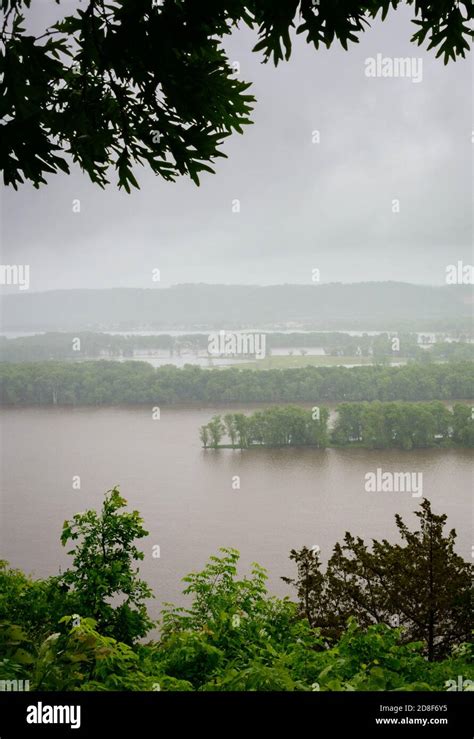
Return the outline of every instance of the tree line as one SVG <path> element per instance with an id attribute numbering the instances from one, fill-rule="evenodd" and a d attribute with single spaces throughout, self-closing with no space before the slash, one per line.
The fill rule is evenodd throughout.
<path id="1" fill-rule="evenodd" d="M 328 429 L 329 411 L 323 407 L 315 407 L 310 410 L 294 406 L 281 406 L 257 411 L 247 416 L 242 413 L 228 413 L 223 416 L 215 415 L 208 423 L 200 428 L 200 438 L 204 448 L 227 447 L 245 449 L 255 446 L 282 447 L 310 446 L 319 448 L 354 445 L 372 449 L 395 448 L 408 449 L 455 445 L 466 447 L 474 447 L 474 421 L 471 407 L 456 403 L 451 411 L 438 400 L 427 403 L 407 403 L 401 402 L 383 403 L 375 401 L 371 403 L 343 403 L 336 408 L 337 418 L 330 433 Z"/>
<path id="2" fill-rule="evenodd" d="M 470 602 L 472 566 L 455 552 L 456 531 L 444 532 L 447 516 L 435 514 L 425 499 L 416 513 L 419 523 L 413 531 L 396 515 L 399 540 L 395 545 L 383 540 L 368 544 L 348 532 L 342 542 L 336 544 L 323 570 L 317 545 L 291 551 L 290 558 L 296 565 L 295 578 L 281 578 L 293 586 L 297 602 L 268 594 L 266 570 L 254 563 L 248 576 L 238 573 L 239 552 L 224 548 L 199 571 L 184 577 L 187 608 L 167 604 L 161 616 L 159 638 L 142 641 L 156 623 L 149 616 L 146 602 L 154 593 L 141 578 L 136 564 L 145 556 L 137 544 L 148 536 L 139 512 L 126 511 L 127 502 L 116 487 L 106 494 L 101 510 L 80 513 L 64 523 L 61 539 L 73 561 L 65 573 L 36 580 L 0 561 L 0 661 L 3 679 L 13 687 L 16 680 L 28 680 L 32 691 L 106 690 L 123 691 L 226 691 L 469 690 L 474 684 L 470 630 Z"/>
<path id="3" fill-rule="evenodd" d="M 90 332 L 48 332 L 43 334 L 12 338 L 0 337 L 0 359 L 4 362 L 25 362 L 59 360 L 82 361 L 103 356 L 133 358 L 136 352 L 167 351 L 173 357 L 188 352 L 200 353 L 208 351 L 209 333 L 194 333 L 175 336 L 169 334 L 145 335 L 124 335 Z M 376 335 L 365 334 L 357 336 L 342 332 L 272 332 L 265 333 L 266 353 L 271 356 L 272 350 L 281 348 L 304 355 L 312 348 L 321 348 L 328 356 L 371 357 L 375 362 L 385 358 L 406 358 L 425 362 L 431 360 L 438 361 L 445 360 L 454 361 L 474 359 L 474 344 L 468 342 L 469 336 L 459 334 L 459 340 L 447 342 L 443 336 L 430 346 L 421 336 L 424 349 L 419 343 L 415 333 L 383 333 Z"/>
<path id="4" fill-rule="evenodd" d="M 249 416 L 239 413 L 228 413 L 223 416 L 217 415 L 213 417 L 209 423 L 200 428 L 200 437 L 204 448 L 210 447 L 230 446 L 234 448 L 244 449 L 258 445 L 275 447 L 294 446 L 313 446 L 324 449 L 328 444 L 328 433 L 327 424 L 330 412 L 325 408 L 318 408 L 313 411 L 294 406 L 283 406 L 257 411 Z M 225 435 L 229 442 L 224 445 L 220 443 Z"/>
<path id="5" fill-rule="evenodd" d="M 149 403 L 167 405 L 178 403 L 235 403 L 271 402 L 290 403 L 304 402 L 316 405 L 323 403 L 370 401 L 403 401 L 458 400 L 471 399 L 474 382 L 474 363 L 466 361 L 442 364 L 412 365 L 398 367 L 364 366 L 350 368 L 340 367 L 311 367 L 260 371 L 232 368 L 210 370 L 190 365 L 180 368 L 168 365 L 156 368 L 145 362 L 115 362 L 106 360 L 80 363 L 52 362 L 20 363 L 0 363 L 0 403 L 15 405 L 109 405 Z"/>

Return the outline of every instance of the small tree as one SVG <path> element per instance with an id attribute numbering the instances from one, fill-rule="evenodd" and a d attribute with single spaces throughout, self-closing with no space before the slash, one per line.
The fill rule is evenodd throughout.
<path id="1" fill-rule="evenodd" d="M 234 416 L 234 422 L 239 445 L 240 449 L 247 448 L 249 443 L 248 437 L 249 427 L 249 422 L 247 417 L 242 413 L 235 413 Z"/>
<path id="2" fill-rule="evenodd" d="M 420 528 L 416 531 L 410 531 L 399 515 L 395 517 L 398 530 L 404 545 L 390 545 L 386 541 L 374 542 L 374 554 L 380 563 L 388 585 L 389 601 L 393 611 L 400 614 L 400 623 L 406 625 L 411 640 L 424 640 L 427 644 L 427 652 L 429 661 L 448 655 L 453 645 L 465 641 L 469 641 L 472 627 L 470 614 L 472 581 L 472 566 L 454 552 L 456 533 L 452 528 L 446 537 L 443 533 L 447 515 L 435 515 L 428 500 L 424 499 L 415 515 L 419 518 Z"/>
<path id="3" fill-rule="evenodd" d="M 387 540 L 374 541 L 370 550 L 361 538 L 346 533 L 343 544 L 337 543 L 324 575 L 319 574 L 319 563 L 307 548 L 290 553 L 298 568 L 297 580 L 284 579 L 296 587 L 300 603 L 300 614 L 307 618 L 311 626 L 321 627 L 328 636 L 341 636 L 349 617 L 353 616 L 361 626 L 366 628 L 377 623 L 404 627 L 404 640 L 425 642 L 427 656 L 430 661 L 444 657 L 455 644 L 470 640 L 470 618 L 471 574 L 472 566 L 454 552 L 456 533 L 452 529 L 447 536 L 442 535 L 447 516 L 432 513 L 430 502 L 425 499 L 416 514 L 420 522 L 420 529 L 411 532 L 398 514 L 395 518 L 402 544 L 390 544 Z"/>
<path id="4" fill-rule="evenodd" d="M 134 541 L 149 535 L 142 525 L 142 519 L 138 511 L 118 512 L 128 504 L 116 487 L 106 493 L 100 514 L 93 510 L 77 514 L 69 521 L 64 522 L 61 538 L 63 546 L 70 540 L 79 542 L 67 553 L 73 555 L 73 569 L 67 570 L 62 579 L 65 585 L 72 589 L 77 596 L 81 615 L 95 619 L 99 631 L 129 645 L 147 633 L 153 624 L 148 615 L 144 601 L 153 596 L 151 589 L 138 576 L 138 570 L 134 568 L 134 561 L 143 559 L 144 555 L 134 546 Z M 123 603 L 113 606 L 111 600 L 122 599 Z"/>
<path id="5" fill-rule="evenodd" d="M 231 442 L 232 446 L 235 446 L 235 442 L 237 437 L 237 431 L 235 423 L 235 419 L 234 414 L 226 414 L 224 417 L 224 421 L 226 432 Z"/>
<path id="6" fill-rule="evenodd" d="M 208 426 L 205 425 L 200 428 L 200 438 L 205 449 L 208 447 L 209 439 L 209 431 Z"/>
<path id="7" fill-rule="evenodd" d="M 287 654 L 300 637 L 310 636 L 312 646 L 315 636 L 308 633 L 308 629 L 295 619 L 296 606 L 287 599 L 278 599 L 268 595 L 266 586 L 267 576 L 265 569 L 253 562 L 249 576 L 239 576 L 238 569 L 240 555 L 236 549 L 222 548 L 219 556 L 211 556 L 203 571 L 191 573 L 182 580 L 188 585 L 183 592 L 192 601 L 187 609 L 169 604 L 163 612 L 162 643 L 167 673 L 180 678 L 184 676 L 196 685 L 209 680 L 209 667 L 219 682 L 251 666 L 256 661 L 269 663 L 278 658 L 278 652 Z M 220 652 L 220 675 L 216 675 L 212 667 L 212 662 L 216 666 L 218 655 L 215 650 Z M 238 687 L 234 686 L 223 689 L 255 689 L 256 686 Z M 177 666 L 178 656 L 180 672 L 176 672 Z M 172 663 L 173 672 L 167 672 Z"/>
<path id="8" fill-rule="evenodd" d="M 218 447 L 224 432 L 224 427 L 221 418 L 221 416 L 217 415 L 212 418 L 208 425 L 208 428 L 212 443 L 211 444 L 214 449 Z"/>

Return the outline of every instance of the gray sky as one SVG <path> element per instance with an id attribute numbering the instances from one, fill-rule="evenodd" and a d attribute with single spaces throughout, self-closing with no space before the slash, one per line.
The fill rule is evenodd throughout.
<path id="1" fill-rule="evenodd" d="M 204 175 L 200 189 L 184 178 L 175 183 L 166 183 L 145 169 L 137 171 L 142 190 L 126 195 L 112 184 L 103 192 L 75 167 L 71 176 L 57 175 L 38 191 L 26 184 L 18 191 L 2 190 L 2 264 L 29 264 L 32 291 L 72 287 L 157 286 L 152 280 L 152 269 L 161 269 L 161 286 L 190 282 L 271 284 L 284 283 L 311 283 L 312 269 L 319 268 L 321 283 L 375 280 L 400 280 L 418 283 L 444 284 L 446 265 L 461 260 L 472 265 L 472 115 L 472 60 L 443 65 L 433 54 L 408 43 L 415 27 L 410 23 L 411 10 L 403 7 L 383 23 L 377 22 L 348 53 L 337 47 L 317 52 L 297 36 L 291 61 L 276 68 L 271 64 L 262 65 L 260 55 L 250 53 L 256 37 L 246 29 L 235 33 L 227 43 L 231 60 L 240 62 L 242 79 L 254 82 L 251 92 L 258 98 L 251 125 L 241 137 L 236 133 L 224 147 L 230 159 L 216 161 L 216 175 Z M 364 60 L 375 55 L 423 58 L 423 80 L 417 84 L 408 78 L 366 78 Z M 81 213 L 73 213 L 72 200 L 81 199 Z M 241 213 L 232 213 L 232 200 L 240 199 Z M 400 213 L 392 213 L 392 200 L 400 200 Z M 311 142 L 314 130 L 320 131 L 320 143 Z M 42 13 L 55 3 L 42 0 Z"/>

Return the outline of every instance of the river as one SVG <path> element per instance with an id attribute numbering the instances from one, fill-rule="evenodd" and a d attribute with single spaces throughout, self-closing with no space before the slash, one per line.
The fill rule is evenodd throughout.
<path id="1" fill-rule="evenodd" d="M 423 495 L 431 500 L 435 511 L 448 513 L 448 525 L 458 531 L 457 552 L 470 560 L 472 543 L 471 506 L 473 452 L 469 450 L 437 450 L 397 451 L 284 449 L 224 450 L 202 450 L 197 429 L 223 408 L 164 408 L 159 420 L 153 420 L 151 407 L 99 408 L 2 409 L 0 427 L 2 451 L 1 480 L 0 558 L 39 577 L 55 574 L 67 565 L 68 557 L 58 541 L 63 521 L 77 512 L 100 506 L 103 492 L 117 484 L 130 506 L 142 513 L 149 536 L 140 543 L 145 555 L 140 571 L 157 595 L 150 610 L 157 617 L 162 601 L 182 602 L 180 577 L 201 568 L 211 554 L 216 554 L 221 545 L 241 550 L 243 571 L 255 560 L 270 570 L 269 589 L 277 595 L 291 594 L 291 589 L 280 580 L 281 575 L 291 576 L 295 570 L 287 557 L 291 548 L 317 545 L 326 561 L 335 542 L 348 530 L 365 538 L 397 538 L 393 515 L 399 511 L 411 525 L 420 499 L 407 492 L 375 493 L 365 491 L 365 474 L 380 468 L 384 471 L 423 473 Z M 74 477 L 80 476 L 80 489 L 73 488 Z M 250 407 L 232 406 L 233 410 L 250 411 Z M 159 547 L 159 558 L 152 555 L 154 545 Z M 240 477 L 240 489 L 235 489 L 235 478 Z"/>

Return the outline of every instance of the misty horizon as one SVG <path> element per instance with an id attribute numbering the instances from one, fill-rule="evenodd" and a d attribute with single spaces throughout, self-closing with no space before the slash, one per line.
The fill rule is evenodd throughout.
<path id="1" fill-rule="evenodd" d="M 28 294 L 33 295 L 56 292 L 99 291 L 124 290 L 143 290 L 147 291 L 164 290 L 169 290 L 186 287 L 244 287 L 260 288 L 293 287 L 306 287 L 310 288 L 340 286 L 385 285 L 398 285 L 427 288 L 463 288 L 468 289 L 472 286 L 466 283 L 465 285 L 449 285 L 445 283 L 439 284 L 386 279 L 388 280 L 339 281 L 326 282 L 322 281 L 313 284 L 304 282 L 260 283 L 203 282 L 186 282 L 167 285 L 157 284 L 152 287 L 145 287 L 138 285 L 115 285 L 108 287 L 91 287 L 87 286 L 69 287 L 59 287 L 41 290 L 28 289 Z M 1 285 L 0 290 L 0 297 L 20 293 L 17 285 Z"/>

